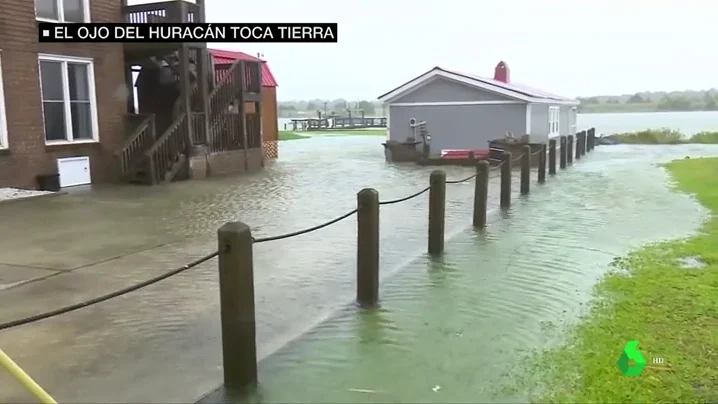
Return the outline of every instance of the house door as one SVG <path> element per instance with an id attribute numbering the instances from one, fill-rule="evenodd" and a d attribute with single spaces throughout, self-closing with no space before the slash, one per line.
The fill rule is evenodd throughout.
<path id="1" fill-rule="evenodd" d="M 89 157 L 73 157 L 67 158 L 57 159 L 58 171 L 60 175 L 60 187 L 68 187 L 80 185 L 90 184 L 91 182 Z"/>

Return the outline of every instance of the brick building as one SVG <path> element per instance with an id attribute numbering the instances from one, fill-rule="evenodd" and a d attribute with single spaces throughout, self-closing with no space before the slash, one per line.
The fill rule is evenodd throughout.
<path id="1" fill-rule="evenodd" d="M 92 179 L 98 181 L 114 180 L 118 174 L 113 154 L 120 148 L 125 138 L 126 93 L 122 44 L 38 44 L 36 21 L 97 22 L 122 22 L 122 3 L 116 0 L 23 0 L 0 0 L 0 73 L 1 77 L 0 100 L 0 186 L 32 188 L 36 186 L 35 175 L 57 172 L 58 159 L 79 156 L 89 157 Z"/>
<path id="2" fill-rule="evenodd" d="M 261 96 L 262 69 L 260 61 L 239 61 L 223 67 L 220 81 L 205 44 L 54 44 L 38 43 L 37 22 L 205 22 L 204 0 L 193 3 L 178 0 L 128 6 L 126 0 L 0 0 L 0 141 L 0 187 L 36 188 L 38 175 L 59 174 L 60 186 L 68 186 L 100 182 L 126 181 L 153 184 L 192 177 L 192 173 L 246 171 L 264 166 L 261 129 L 262 103 Z"/>

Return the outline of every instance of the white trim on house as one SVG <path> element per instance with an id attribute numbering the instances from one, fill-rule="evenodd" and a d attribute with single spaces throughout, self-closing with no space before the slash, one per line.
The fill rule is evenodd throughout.
<path id="1" fill-rule="evenodd" d="M 390 123 L 391 109 L 391 105 L 387 105 L 383 107 L 385 111 L 386 121 L 386 136 L 387 140 L 390 140 L 390 132 L 391 128 Z"/>
<path id="2" fill-rule="evenodd" d="M 560 136 L 560 106 L 549 106 L 548 117 L 548 139 L 554 138 Z"/>
<path id="3" fill-rule="evenodd" d="M 54 0 L 57 8 L 58 19 L 55 19 L 37 16 L 37 0 L 34 0 L 35 6 L 36 20 L 41 22 L 62 23 L 67 22 L 64 18 L 64 0 Z M 90 3 L 91 0 L 81 0 L 83 8 L 84 23 L 91 23 L 90 10 L 91 10 Z"/>
<path id="4" fill-rule="evenodd" d="M 417 102 L 395 103 L 390 104 L 390 106 L 398 106 L 402 107 L 407 106 L 450 106 L 473 105 L 490 105 L 513 104 L 526 104 L 522 101 L 503 101 L 497 100 L 495 101 L 467 101 L 445 102 Z"/>
<path id="5" fill-rule="evenodd" d="M 63 101 L 64 107 L 66 132 L 67 136 L 66 140 L 46 140 L 45 144 L 50 145 L 88 143 L 94 143 L 99 142 L 99 128 L 97 108 L 96 88 L 94 66 L 94 60 L 90 58 L 84 58 L 67 56 L 43 54 L 38 54 L 38 67 L 41 92 L 42 90 L 42 78 L 40 64 L 43 61 L 61 62 L 63 65 L 62 71 Z M 68 63 L 87 64 L 88 87 L 91 118 L 92 139 L 74 139 L 72 129 L 70 97 L 68 69 Z M 44 101 L 41 94 L 41 103 L 44 109 Z"/>
<path id="6" fill-rule="evenodd" d="M 2 71 L 2 67 L 1 56 L 0 54 L 0 149 L 5 149 L 9 148 L 9 143 L 7 121 L 6 111 L 5 104 L 4 85 L 4 81 Z"/>
<path id="7" fill-rule="evenodd" d="M 473 79 L 457 74 L 446 71 L 439 68 L 435 68 L 379 98 L 380 101 L 388 103 L 419 88 L 424 84 L 435 78 L 444 78 L 468 85 L 472 87 L 477 88 L 526 102 L 559 105 L 578 105 L 580 101 L 574 100 L 557 100 L 546 98 L 540 98 L 528 96 L 524 94 L 484 82 L 477 79 Z"/>
<path id="8" fill-rule="evenodd" d="M 532 115 L 532 105 L 533 104 L 530 103 L 526 104 L 526 114 L 525 123 L 526 127 L 525 132 L 527 135 L 531 135 L 531 129 L 532 119 L 531 121 Z"/>
<path id="9" fill-rule="evenodd" d="M 569 117 L 571 124 L 570 133 L 574 134 L 577 133 L 577 107 L 572 107 L 570 111 L 569 112 Z"/>

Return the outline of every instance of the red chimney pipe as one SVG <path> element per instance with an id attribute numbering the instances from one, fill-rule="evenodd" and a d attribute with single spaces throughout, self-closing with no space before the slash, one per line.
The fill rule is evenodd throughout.
<path id="1" fill-rule="evenodd" d="M 510 83 L 510 71 L 508 65 L 504 61 L 501 61 L 496 65 L 495 70 L 494 79 L 506 83 Z"/>

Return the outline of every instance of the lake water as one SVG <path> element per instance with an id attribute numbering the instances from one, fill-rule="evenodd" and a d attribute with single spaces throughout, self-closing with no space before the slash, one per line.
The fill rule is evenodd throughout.
<path id="1" fill-rule="evenodd" d="M 578 128 L 594 127 L 602 134 L 637 131 L 652 128 L 661 128 L 665 127 L 678 130 L 689 136 L 701 131 L 718 131 L 718 111 L 693 111 L 689 112 L 658 112 L 636 113 L 611 113 L 589 114 L 578 114 Z M 279 129 L 284 131 L 284 124 L 288 124 L 286 128 L 291 129 L 291 119 L 285 118 L 279 118 Z"/>

